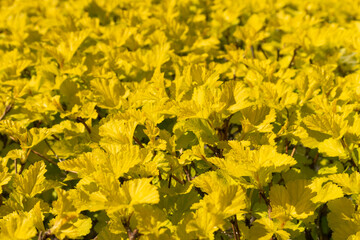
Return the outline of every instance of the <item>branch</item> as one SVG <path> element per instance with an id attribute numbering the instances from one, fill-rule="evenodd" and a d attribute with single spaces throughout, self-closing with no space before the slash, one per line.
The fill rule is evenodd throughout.
<path id="1" fill-rule="evenodd" d="M 211 166 L 212 170 L 216 170 L 219 168 L 216 166 L 212 163 L 207 160 L 205 156 L 201 155 L 201 158 Z"/>
<path id="2" fill-rule="evenodd" d="M 293 157 L 296 151 L 297 145 L 293 148 L 291 155 L 289 156 Z"/>
<path id="3" fill-rule="evenodd" d="M 259 50 L 262 52 L 266 59 L 268 59 L 268 57 L 261 45 L 261 43 L 258 47 L 258 51 Z"/>
<path id="4" fill-rule="evenodd" d="M 276 61 L 279 61 L 280 59 L 280 50 L 278 47 L 277 49 L 276 53 L 277 51 L 276 57 Z"/>
<path id="5" fill-rule="evenodd" d="M 265 193 L 262 189 L 261 191 L 260 189 L 259 194 L 263 200 L 264 200 L 266 205 L 267 205 L 268 209 L 268 215 L 269 219 L 271 219 L 270 214 L 272 212 L 272 208 L 270 204 L 270 200 L 266 197 Z"/>
<path id="6" fill-rule="evenodd" d="M 189 182 L 193 179 L 192 178 L 190 174 L 189 169 L 188 170 L 187 166 L 183 166 L 183 168 L 187 178 L 188 183 Z"/>
<path id="7" fill-rule="evenodd" d="M 87 124 L 86 124 L 85 120 L 81 117 L 77 117 L 77 119 L 76 120 L 84 125 L 88 133 L 91 134 L 91 130 Z"/>
<path id="8" fill-rule="evenodd" d="M 133 136 L 134 141 L 142 148 L 144 148 L 143 144 L 141 142 L 137 137 Z"/>
<path id="9" fill-rule="evenodd" d="M 292 58 L 288 66 L 289 69 L 294 63 L 295 59 L 298 49 L 300 49 L 300 47 L 298 47 L 294 49 Z"/>
<path id="10" fill-rule="evenodd" d="M 138 229 L 135 228 L 134 230 L 131 229 L 130 224 L 130 219 L 132 215 L 132 214 L 126 219 L 127 218 L 123 218 L 121 219 L 123 227 L 126 229 L 129 240 L 135 240 L 142 234 L 140 234 Z"/>
<path id="11" fill-rule="evenodd" d="M 51 159 L 48 158 L 44 155 L 32 149 L 31 148 L 31 152 L 45 160 L 55 165 L 57 165 L 57 163 Z"/>
<path id="12" fill-rule="evenodd" d="M 39 233 L 38 240 L 45 240 L 52 236 L 51 232 L 52 231 L 48 230 L 43 232 L 42 231 Z"/>
<path id="13" fill-rule="evenodd" d="M 179 183 L 183 185 L 185 184 L 185 182 L 174 175 L 171 174 L 170 177 L 177 181 Z"/>
<path id="14" fill-rule="evenodd" d="M 232 223 L 232 227 L 234 238 L 236 240 L 240 240 L 240 232 L 238 224 L 236 215 L 234 215 L 234 218 L 230 220 L 231 225 Z"/>
<path id="15" fill-rule="evenodd" d="M 45 143 L 46 143 L 48 147 L 55 156 L 60 163 L 62 161 L 58 156 L 54 150 L 52 148 L 46 139 L 45 138 Z"/>
<path id="16" fill-rule="evenodd" d="M 17 165 L 17 160 L 15 157 L 14 161 L 15 169 L 15 173 L 18 174 Z"/>
<path id="17" fill-rule="evenodd" d="M 256 58 L 254 48 L 252 44 L 250 48 L 251 50 L 252 57 L 254 60 L 255 56 Z"/>

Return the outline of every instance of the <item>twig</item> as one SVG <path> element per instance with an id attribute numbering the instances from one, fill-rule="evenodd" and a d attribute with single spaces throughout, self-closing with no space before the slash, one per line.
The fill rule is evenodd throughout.
<path id="1" fill-rule="evenodd" d="M 183 168 L 187 178 L 187 180 L 189 183 L 192 179 L 188 169 L 187 166 L 183 166 Z"/>
<path id="2" fill-rule="evenodd" d="M 349 153 L 352 165 L 355 167 L 358 172 L 360 171 L 359 167 L 357 163 L 358 162 L 359 162 L 357 157 L 356 156 L 353 151 L 352 152 L 346 143 L 344 139 L 344 138 L 345 137 L 341 138 L 341 142 L 344 149 Z"/>
<path id="3" fill-rule="evenodd" d="M 53 134 L 51 135 L 54 139 L 59 140 L 60 140 L 58 137 Z"/>
<path id="4" fill-rule="evenodd" d="M 326 204 L 325 204 L 321 206 L 319 210 L 318 217 L 315 221 L 315 222 L 317 225 L 317 232 L 319 240 L 324 240 L 325 238 L 326 240 L 325 235 L 322 231 L 321 225 L 322 217 L 322 215 L 323 217 L 325 213 L 326 215 Z"/>
<path id="5" fill-rule="evenodd" d="M 25 163 L 20 163 L 21 167 L 20 166 L 19 174 L 21 174 L 25 168 Z"/>
<path id="6" fill-rule="evenodd" d="M 252 57 L 254 60 L 255 56 L 255 53 L 253 45 L 251 45 L 250 49 L 251 51 Z"/>
<path id="7" fill-rule="evenodd" d="M 260 50 L 262 52 L 266 59 L 268 59 L 268 57 L 261 45 L 258 46 L 258 50 Z"/>
<path id="8" fill-rule="evenodd" d="M 240 240 L 240 232 L 238 224 L 236 215 L 234 215 L 234 218 L 230 220 L 231 225 L 232 223 L 232 227 L 234 238 L 236 240 Z"/>
<path id="9" fill-rule="evenodd" d="M 57 165 L 57 163 L 51 159 L 48 158 L 42 154 L 32 149 L 31 148 L 31 152 L 45 160 L 55 165 Z"/>
<path id="10" fill-rule="evenodd" d="M 280 59 L 280 50 L 278 47 L 276 53 L 277 51 L 276 60 L 277 61 L 281 60 Z"/>
<path id="11" fill-rule="evenodd" d="M 219 150 L 216 146 L 214 147 L 210 145 L 207 145 L 210 150 L 214 153 L 216 157 L 218 157 L 222 158 L 222 155 L 220 149 Z"/>
<path id="12" fill-rule="evenodd" d="M 122 218 L 122 224 L 125 229 L 126 229 L 129 240 L 134 240 L 138 238 L 141 234 L 140 234 L 138 229 L 135 228 L 134 230 L 131 229 L 130 224 L 130 219 L 132 215 L 132 214 L 126 219 L 127 218 Z"/>
<path id="13" fill-rule="evenodd" d="M 298 47 L 294 49 L 292 58 L 288 66 L 289 69 L 294 63 L 297 52 L 300 47 Z"/>
<path id="14" fill-rule="evenodd" d="M 38 240 L 43 240 L 47 239 L 51 236 L 52 236 L 51 232 L 52 231 L 48 230 L 44 232 L 40 231 L 42 232 L 39 233 Z"/>
<path id="15" fill-rule="evenodd" d="M 201 155 L 201 158 L 211 166 L 212 170 L 215 170 L 219 168 L 212 163 L 207 160 L 205 156 Z"/>
<path id="16" fill-rule="evenodd" d="M 13 104 L 12 103 L 6 106 L 4 111 L 2 115 L 1 114 L 0 119 L 1 121 L 12 108 L 13 108 Z"/>
<path id="17" fill-rule="evenodd" d="M 296 151 L 297 146 L 295 146 L 292 150 L 292 152 L 290 156 L 293 157 Z"/>
<path id="18" fill-rule="evenodd" d="M 88 133 L 91 134 L 91 130 L 87 124 L 86 124 L 85 120 L 81 117 L 77 117 L 77 119 L 76 120 L 84 125 Z"/>
<path id="19" fill-rule="evenodd" d="M 237 234 L 234 223 L 231 221 L 230 221 L 232 225 L 232 229 L 234 237 L 235 240 L 238 240 L 237 235 Z"/>
<path id="20" fill-rule="evenodd" d="M 17 165 L 17 159 L 15 157 L 14 161 L 15 167 L 15 173 L 18 174 Z"/>
<path id="21" fill-rule="evenodd" d="M 62 161 L 58 156 L 54 150 L 52 148 L 46 139 L 44 140 L 48 147 L 58 160 L 60 163 Z"/>
<path id="22" fill-rule="evenodd" d="M 169 177 L 168 188 L 172 187 L 171 186 L 171 183 L 172 175 L 171 173 Z"/>
<path id="23" fill-rule="evenodd" d="M 268 215 L 269 219 L 272 219 L 270 215 L 272 211 L 272 208 L 270 204 L 270 201 L 266 196 L 263 190 L 260 190 L 259 193 L 260 197 L 264 199 L 262 200 L 264 200 L 266 205 L 267 205 L 268 209 Z"/>
<path id="24" fill-rule="evenodd" d="M 142 148 L 144 148 L 143 144 L 141 142 L 137 137 L 133 136 L 134 141 Z"/>
<path id="25" fill-rule="evenodd" d="M 174 175 L 171 175 L 171 177 L 179 183 L 183 185 L 185 184 L 185 182 Z"/>
<path id="26" fill-rule="evenodd" d="M 288 150 L 290 142 L 289 142 L 287 138 L 285 140 L 285 153 L 288 154 Z"/>
<path id="27" fill-rule="evenodd" d="M 162 180 L 161 173 L 159 169 L 159 175 L 158 173 L 159 180 Z"/>

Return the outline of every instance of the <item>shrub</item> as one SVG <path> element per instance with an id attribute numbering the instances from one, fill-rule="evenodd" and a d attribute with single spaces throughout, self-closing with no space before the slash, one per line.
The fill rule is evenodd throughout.
<path id="1" fill-rule="evenodd" d="M 359 205 L 360 183 L 359 164 L 360 122 L 359 110 L 360 88 L 359 60 L 360 36 L 359 5 L 357 1 L 249 0 L 236 1 L 180 0 L 148 1 L 62 0 L 0 0 L 0 200 L 0 239 L 95 239 L 99 240 L 136 239 L 358 239 L 360 235 L 360 214 Z"/>

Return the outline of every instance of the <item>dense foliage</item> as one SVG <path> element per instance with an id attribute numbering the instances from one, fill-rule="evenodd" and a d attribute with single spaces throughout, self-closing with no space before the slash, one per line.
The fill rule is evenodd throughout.
<path id="1" fill-rule="evenodd" d="M 360 1 L 349 0 L 131 0 L 0 0 L 0 239 L 90 239 L 105 240 L 128 239 L 318 239 L 351 240 L 360 239 L 360 158 L 359 154 L 360 134 Z"/>

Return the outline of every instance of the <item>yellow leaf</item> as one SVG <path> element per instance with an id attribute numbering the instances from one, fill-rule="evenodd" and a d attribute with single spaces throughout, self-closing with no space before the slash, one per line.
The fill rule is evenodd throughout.
<path id="1" fill-rule="evenodd" d="M 309 185 L 309 181 L 300 179 L 288 182 L 285 186 L 275 185 L 271 187 L 270 192 L 270 202 L 272 209 L 271 216 L 274 218 L 280 219 L 285 222 L 293 218 L 298 219 L 304 219 L 308 217 L 313 215 L 316 208 L 315 204 L 311 200 L 315 195 L 307 186 Z"/>
<path id="2" fill-rule="evenodd" d="M 138 123 L 136 120 L 132 119 L 128 120 L 129 119 L 111 119 L 106 122 L 100 126 L 99 130 L 99 134 L 102 138 L 103 137 L 101 141 L 105 143 L 111 143 L 128 144 L 132 144 L 133 140 L 133 135 L 136 127 Z"/>
<path id="3" fill-rule="evenodd" d="M 49 229 L 53 235 L 54 233 L 57 238 L 62 239 L 66 238 L 75 239 L 88 234 L 89 233 L 92 226 L 92 222 L 90 218 L 82 215 L 78 216 L 80 217 L 62 217 L 64 218 L 56 217 L 57 218 L 51 220 L 49 224 L 53 226 Z"/>
<path id="4" fill-rule="evenodd" d="M 127 198 L 130 205 L 145 204 L 155 204 L 159 202 L 159 194 L 157 189 L 154 185 L 150 185 L 151 179 L 134 179 L 136 180 L 126 181 L 121 187 L 121 188 Z"/>
<path id="5" fill-rule="evenodd" d="M 1 166 L 0 168 L 1 169 L 0 176 L 0 195 L 2 192 L 2 186 L 6 185 L 11 179 L 12 177 L 8 172 L 8 168 L 6 167 L 2 168 Z"/>
<path id="6" fill-rule="evenodd" d="M 105 162 L 104 161 L 103 170 L 107 169 L 114 174 L 116 178 L 118 178 L 122 176 L 129 171 L 129 169 L 133 167 L 142 161 L 141 157 L 138 155 L 140 155 L 140 151 L 138 146 L 125 144 L 119 145 L 117 144 L 115 149 L 112 149 L 110 153 L 109 154 L 108 160 L 109 161 Z M 112 145 L 107 145 L 110 146 L 114 146 L 114 144 Z"/>
<path id="7" fill-rule="evenodd" d="M 46 187 L 45 177 L 44 175 L 46 172 L 45 164 L 41 161 L 35 163 L 26 170 L 20 175 L 16 175 L 15 180 L 14 178 L 14 183 L 16 187 L 16 191 L 23 194 L 28 197 L 33 197 L 37 194 L 41 193 Z"/>
<path id="8" fill-rule="evenodd" d="M 322 184 L 327 181 L 329 180 L 326 178 L 317 178 L 313 180 L 313 181 L 308 187 L 314 192 L 316 193 L 316 196 L 311 199 L 314 203 L 325 203 L 331 200 L 343 197 L 343 193 L 342 189 L 335 184 L 329 182 L 324 185 Z"/>
<path id="9" fill-rule="evenodd" d="M 98 106 L 109 109 L 116 109 L 121 107 L 121 105 L 125 103 L 125 99 L 127 96 L 128 92 L 125 88 L 120 82 L 119 79 L 115 78 L 100 78 L 91 81 L 91 86 L 95 94 L 99 99 L 98 100 Z"/>
<path id="10" fill-rule="evenodd" d="M 318 144 L 318 146 L 319 152 L 323 153 L 327 156 L 332 157 L 338 157 L 341 159 L 346 159 L 349 157 L 347 152 L 345 150 L 341 142 L 341 140 L 332 138 L 328 138 Z"/>
<path id="11" fill-rule="evenodd" d="M 228 185 L 235 185 L 236 183 L 230 176 L 225 173 L 221 171 L 211 171 L 202 174 L 198 176 L 191 181 L 191 183 L 198 187 L 203 191 L 209 194 L 216 191 L 220 190 Z"/>
<path id="12" fill-rule="evenodd" d="M 359 194 L 360 192 L 360 173 L 358 172 L 354 172 L 350 174 L 350 175 L 346 173 L 339 174 L 335 174 L 328 176 L 329 179 L 337 184 L 341 187 L 345 195 Z"/>
<path id="13" fill-rule="evenodd" d="M 272 220 L 266 217 L 264 217 L 257 220 L 255 221 L 253 226 L 250 228 L 249 237 L 250 235 L 250 240 L 266 240 L 271 239 L 274 234 L 279 239 L 286 240 L 290 239 L 290 235 L 287 231 L 282 230 L 280 226 Z"/>
<path id="14" fill-rule="evenodd" d="M 238 178 L 246 176 L 251 177 L 251 181 L 250 184 L 253 184 L 255 188 L 262 189 L 272 178 L 272 173 L 283 171 L 296 164 L 295 159 L 285 154 L 277 153 L 276 149 L 269 145 L 262 145 L 259 150 L 252 150 L 248 147 L 245 147 L 243 142 L 233 141 L 228 142 L 232 149 L 228 153 L 224 153 L 226 159 L 210 158 L 208 160 L 219 167 L 224 170 L 230 175 Z"/>
<path id="15" fill-rule="evenodd" d="M 186 228 L 186 232 L 188 233 L 195 232 L 197 236 L 203 239 L 207 239 L 214 240 L 214 232 L 219 229 L 218 225 L 219 226 L 223 225 L 223 219 L 218 216 L 215 216 L 211 213 L 207 211 L 208 209 L 201 208 L 196 211 L 191 220 L 187 223 Z"/>
<path id="16" fill-rule="evenodd" d="M 331 212 L 327 215 L 328 223 L 329 221 L 329 226 L 333 231 L 332 236 L 334 240 L 341 240 L 346 239 L 352 235 L 360 231 L 360 214 L 355 212 L 355 207 L 351 200 L 347 198 L 343 197 L 343 198 L 336 199 L 328 202 L 328 207 Z"/>
<path id="17" fill-rule="evenodd" d="M 1 231 L 0 234 L 0 238 L 5 240 L 27 240 L 33 238 L 36 234 L 37 232 L 33 222 L 33 220 L 29 214 L 20 212 L 21 213 L 14 212 L 12 213 L 7 215 L 2 219 L 0 221 L 0 227 Z"/>

